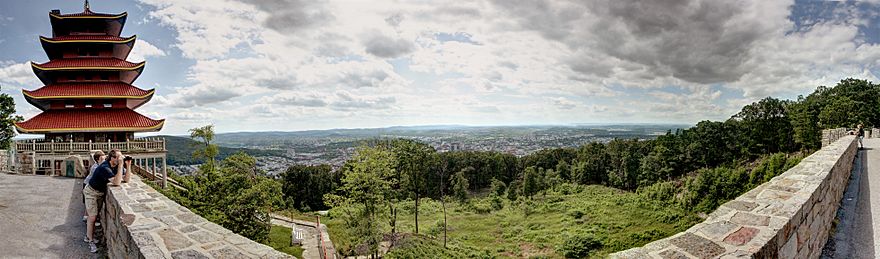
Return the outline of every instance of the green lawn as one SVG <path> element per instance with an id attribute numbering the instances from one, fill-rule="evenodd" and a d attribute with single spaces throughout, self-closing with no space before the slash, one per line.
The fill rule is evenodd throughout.
<path id="1" fill-rule="evenodd" d="M 455 202 L 447 204 L 449 230 L 448 235 L 450 247 L 505 258 L 517 258 L 540 257 L 563 258 L 563 244 L 576 236 L 588 235 L 601 241 L 601 247 L 588 253 L 590 257 L 601 257 L 609 253 L 643 245 L 649 242 L 680 232 L 699 222 L 699 218 L 690 213 L 646 199 L 634 193 L 597 185 L 583 186 L 567 184 L 544 195 L 538 194 L 530 201 L 511 202 L 504 199 L 502 209 L 491 209 L 490 198 L 479 198 L 463 204 Z M 423 239 L 403 248 L 434 249 L 429 247 L 442 246 L 442 208 L 440 202 L 423 198 L 420 208 L 419 227 Z M 342 219 L 341 210 L 333 209 L 327 217 L 322 218 L 322 222 L 328 225 L 331 237 L 339 251 L 350 254 L 352 245 Z M 401 203 L 402 210 L 398 218 L 398 232 L 414 232 L 413 201 Z M 380 219 L 386 230 L 390 232 L 386 219 Z M 450 253 L 449 257 L 458 257 Z"/>
<path id="2" fill-rule="evenodd" d="M 294 256 L 298 258 L 302 258 L 303 249 L 299 246 L 290 246 L 291 238 L 291 228 L 276 225 L 272 225 L 269 236 L 269 242 L 265 244 L 270 246 L 277 250 Z"/>

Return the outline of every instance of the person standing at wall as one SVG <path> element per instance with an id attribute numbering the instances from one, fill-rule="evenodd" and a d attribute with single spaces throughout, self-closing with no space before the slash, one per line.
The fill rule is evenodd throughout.
<path id="1" fill-rule="evenodd" d="M 84 198 L 86 202 L 86 210 L 88 215 L 87 222 L 86 236 L 84 241 L 88 243 L 91 252 L 97 252 L 97 241 L 94 237 L 95 222 L 102 207 L 107 189 L 108 184 L 115 186 L 119 186 L 123 179 L 123 166 L 119 165 L 123 163 L 122 153 L 118 150 L 113 149 L 109 152 L 105 161 L 96 168 L 94 172 L 90 174 L 91 177 L 83 191 Z"/>
<path id="2" fill-rule="evenodd" d="M 103 163 L 106 158 L 106 157 L 103 151 L 99 150 L 92 155 L 92 157 L 94 160 L 88 171 L 88 174 L 85 178 L 83 182 L 83 190 L 87 186 L 89 181 L 95 170 L 101 163 Z M 87 222 L 88 216 L 87 210 L 84 210 L 83 222 Z M 83 196 L 84 198 L 83 202 L 85 203 L 85 196 Z"/>

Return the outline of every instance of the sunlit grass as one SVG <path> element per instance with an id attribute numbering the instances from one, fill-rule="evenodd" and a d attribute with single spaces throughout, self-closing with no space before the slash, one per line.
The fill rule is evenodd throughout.
<path id="1" fill-rule="evenodd" d="M 558 250 L 570 235 L 588 233 L 599 237 L 603 244 L 602 248 L 592 252 L 590 257 L 601 257 L 609 253 L 643 245 L 654 240 L 669 236 L 684 230 L 700 221 L 698 217 L 683 210 L 641 197 L 634 193 L 597 185 L 582 186 L 565 183 L 556 190 L 534 196 L 530 202 L 521 200 L 514 202 L 503 199 L 504 208 L 484 213 L 476 213 L 490 206 L 490 197 L 471 200 L 469 203 L 447 202 L 448 220 L 448 240 L 451 247 L 485 253 L 492 256 L 511 258 L 543 257 L 562 258 L 562 252 Z M 432 250 L 431 246 L 442 246 L 442 222 L 443 218 L 441 202 L 430 199 L 423 199 L 420 206 L 419 231 L 427 239 L 411 243 L 402 249 L 427 249 Z M 328 225 L 331 237 L 339 251 L 350 254 L 354 245 L 344 226 L 341 209 L 333 209 L 327 217 L 322 217 L 322 222 Z M 401 202 L 401 212 L 398 216 L 398 232 L 411 233 L 415 231 L 413 212 L 414 201 Z M 384 218 L 380 220 L 386 232 L 390 232 L 388 220 Z M 419 251 L 401 251 L 405 255 Z M 446 255 L 454 257 L 462 254 L 451 253 Z"/>
<path id="2" fill-rule="evenodd" d="M 291 246 L 291 233 L 292 229 L 287 227 L 282 226 L 272 225 L 271 228 L 268 242 L 263 244 L 270 246 L 276 250 L 292 255 L 298 258 L 302 258 L 303 249 L 298 245 Z"/>

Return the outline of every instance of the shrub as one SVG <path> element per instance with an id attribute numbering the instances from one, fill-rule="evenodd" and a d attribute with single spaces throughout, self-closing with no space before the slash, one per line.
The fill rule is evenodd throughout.
<path id="1" fill-rule="evenodd" d="M 576 210 L 571 210 L 568 212 L 569 216 L 570 216 L 575 219 L 581 219 L 585 214 L 585 212 L 579 209 L 574 209 Z"/>
<path id="2" fill-rule="evenodd" d="M 567 258 L 585 258 L 589 256 L 591 252 L 602 248 L 603 246 L 602 242 L 591 233 L 580 233 L 569 236 L 557 250 L 557 251 L 561 253 Z"/>

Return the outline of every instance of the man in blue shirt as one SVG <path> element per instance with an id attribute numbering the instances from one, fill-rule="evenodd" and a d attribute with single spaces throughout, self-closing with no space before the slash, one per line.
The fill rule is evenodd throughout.
<path id="1" fill-rule="evenodd" d="M 123 158 L 120 151 L 114 149 L 109 152 L 105 161 L 98 166 L 92 174 L 86 186 L 83 190 L 83 194 L 86 201 L 86 210 L 88 215 L 87 224 L 87 231 L 85 241 L 89 243 L 91 252 L 97 252 L 96 240 L 93 238 L 94 234 L 95 222 L 103 203 L 108 184 L 118 186 L 124 179 L 126 183 L 130 177 L 130 173 L 123 176 L 123 167 L 130 166 L 130 160 L 126 161 L 125 165 L 120 166 L 123 162 Z"/>

